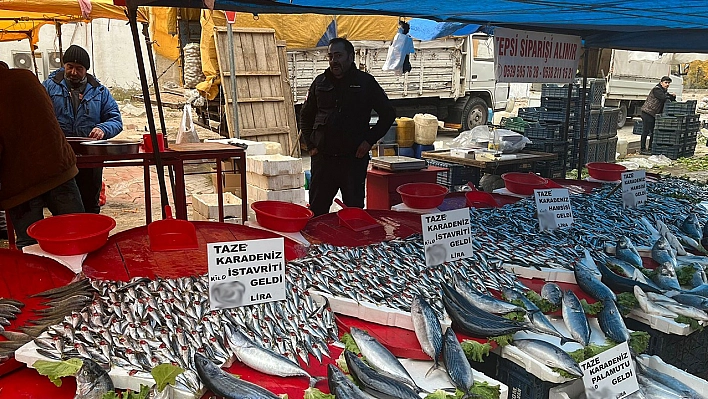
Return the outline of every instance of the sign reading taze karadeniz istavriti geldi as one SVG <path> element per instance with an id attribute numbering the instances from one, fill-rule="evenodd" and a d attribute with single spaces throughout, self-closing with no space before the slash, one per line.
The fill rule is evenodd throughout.
<path id="1" fill-rule="evenodd" d="M 426 265 L 431 266 L 472 256 L 473 248 L 471 242 L 470 213 L 468 208 L 454 210 L 423 215 L 421 217 Z"/>

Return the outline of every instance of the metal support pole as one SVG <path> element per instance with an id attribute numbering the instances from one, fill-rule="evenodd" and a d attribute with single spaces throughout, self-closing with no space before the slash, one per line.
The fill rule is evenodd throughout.
<path id="1" fill-rule="evenodd" d="M 229 53 L 229 61 L 232 98 L 231 97 L 232 105 L 232 117 L 233 129 L 232 129 L 235 138 L 240 138 L 238 114 L 237 88 L 236 75 L 235 56 L 233 34 L 232 23 L 227 23 L 227 30 Z"/>
<path id="2" fill-rule="evenodd" d="M 60 61 L 63 57 L 62 35 L 61 23 L 60 22 L 56 22 L 56 32 L 58 39 L 59 53 Z"/>
<path id="3" fill-rule="evenodd" d="M 580 127 L 578 143 L 579 147 L 578 151 L 577 178 L 579 181 L 582 177 L 582 170 L 585 164 L 586 155 L 585 147 L 588 142 L 585 132 L 586 106 L 587 76 L 589 72 L 588 49 L 586 46 L 583 53 L 583 64 L 584 68 L 583 75 L 583 88 L 580 94 L 581 108 L 580 119 L 579 123 Z"/>

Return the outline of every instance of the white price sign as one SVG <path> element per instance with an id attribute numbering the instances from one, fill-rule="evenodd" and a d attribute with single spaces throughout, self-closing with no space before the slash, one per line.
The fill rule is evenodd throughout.
<path id="1" fill-rule="evenodd" d="M 470 215 L 468 207 L 444 212 L 424 215 L 421 216 L 425 249 L 425 255 L 426 265 L 431 266 L 472 256 L 473 250 L 471 242 Z"/>
<path id="2" fill-rule="evenodd" d="M 587 399 L 608 399 L 610 398 L 619 399 L 629 395 L 639 390 L 634 363 L 631 358 L 627 342 L 624 342 L 579 364 L 583 371 L 583 381 Z"/>
<path id="3" fill-rule="evenodd" d="M 284 248 L 284 238 L 275 238 L 243 241 L 208 243 L 208 265 L 210 310 L 223 309 L 281 300 L 285 300 L 285 286 L 284 273 L 285 269 Z"/>
<path id="4" fill-rule="evenodd" d="M 540 230 L 552 230 L 558 228 L 569 227 L 574 221 L 570 202 L 568 189 L 563 188 L 559 189 L 535 189 L 534 193 Z"/>
<path id="5" fill-rule="evenodd" d="M 582 50 L 580 37 L 557 34 L 523 31 L 496 27 L 494 31 L 494 41 L 495 45 L 494 56 L 496 81 L 514 83 L 568 83 L 574 80 Z"/>
<path id="6" fill-rule="evenodd" d="M 646 172 L 643 170 L 635 170 L 637 171 L 625 172 L 622 173 L 622 192 L 623 204 L 625 208 L 635 208 L 643 204 L 647 201 L 646 176 Z"/>

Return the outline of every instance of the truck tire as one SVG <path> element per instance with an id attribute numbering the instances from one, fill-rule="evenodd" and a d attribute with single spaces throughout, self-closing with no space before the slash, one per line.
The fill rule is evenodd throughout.
<path id="1" fill-rule="evenodd" d="M 617 124 L 618 125 L 618 129 L 620 129 L 626 124 L 626 120 L 628 116 L 628 112 L 626 104 L 621 104 L 619 108 L 619 112 Z"/>
<path id="2" fill-rule="evenodd" d="M 487 124 L 488 114 L 488 105 L 484 100 L 478 97 L 470 97 L 466 103 L 461 116 L 462 131 L 474 129 L 474 127 Z"/>

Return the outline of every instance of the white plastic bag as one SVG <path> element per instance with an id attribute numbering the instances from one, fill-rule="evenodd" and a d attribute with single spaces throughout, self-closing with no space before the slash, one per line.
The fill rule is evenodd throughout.
<path id="1" fill-rule="evenodd" d="M 407 36 L 399 32 L 395 36 L 388 50 L 386 60 L 382 68 L 385 71 L 393 71 L 397 73 L 402 73 L 404 60 L 406 55 L 405 50 L 407 47 Z"/>
<path id="2" fill-rule="evenodd" d="M 196 143 L 200 142 L 192 117 L 192 110 L 190 104 L 185 104 L 183 111 L 182 119 L 179 130 L 177 134 L 176 140 L 176 144 L 191 143 Z"/>

